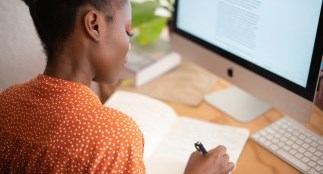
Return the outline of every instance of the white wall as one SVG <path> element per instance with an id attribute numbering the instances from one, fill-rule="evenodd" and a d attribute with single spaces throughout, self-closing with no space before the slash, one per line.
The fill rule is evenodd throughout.
<path id="1" fill-rule="evenodd" d="M 42 50 L 41 44 L 36 33 L 32 20 L 30 16 L 28 8 L 22 0 L 0 0 L 0 92 L 6 88 L 14 84 L 24 82 L 34 77 L 43 72 L 45 65 L 46 59 L 44 54 Z"/>

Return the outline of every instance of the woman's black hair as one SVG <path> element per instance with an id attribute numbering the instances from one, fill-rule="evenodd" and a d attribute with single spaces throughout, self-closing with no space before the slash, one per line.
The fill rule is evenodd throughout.
<path id="1" fill-rule="evenodd" d="M 85 4 L 89 4 L 93 6 L 98 10 L 107 10 L 111 14 L 111 18 L 113 21 L 113 8 L 118 7 L 125 4 L 128 0 L 22 0 L 27 4 L 36 29 L 42 43 L 42 45 L 47 56 L 48 62 L 54 56 L 55 52 L 59 50 L 63 43 L 69 36 L 74 28 L 75 23 L 76 15 L 78 8 Z"/>

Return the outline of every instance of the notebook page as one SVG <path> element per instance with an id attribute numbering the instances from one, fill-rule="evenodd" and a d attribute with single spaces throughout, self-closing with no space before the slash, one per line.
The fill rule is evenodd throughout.
<path id="1" fill-rule="evenodd" d="M 171 130 L 165 137 L 162 142 L 158 147 L 149 160 L 147 164 L 147 172 L 151 174 L 163 174 L 167 173 L 172 174 L 176 174 L 183 173 L 187 162 L 191 153 L 195 150 L 194 143 L 197 141 L 201 141 L 204 145 L 207 150 L 209 150 L 219 145 L 223 145 L 227 147 L 227 151 L 230 157 L 230 161 L 236 163 L 249 136 L 249 132 L 247 129 L 220 125 L 202 121 L 197 120 L 185 117 L 179 117 L 179 119 L 173 126 Z"/>
<path id="2" fill-rule="evenodd" d="M 148 158 L 156 148 L 172 125 L 178 118 L 178 117 L 172 108 L 162 102 L 157 100 L 137 93 L 122 91 L 116 91 L 109 99 L 104 105 L 118 110 L 126 114 L 131 117 L 136 121 L 140 128 L 144 136 L 145 141 L 144 152 L 144 160 Z"/>

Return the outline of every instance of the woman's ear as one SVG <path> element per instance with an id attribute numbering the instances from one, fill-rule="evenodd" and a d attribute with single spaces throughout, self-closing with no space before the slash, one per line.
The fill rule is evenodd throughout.
<path id="1" fill-rule="evenodd" d="M 100 38 L 101 28 L 100 26 L 99 15 L 98 13 L 92 10 L 88 12 L 87 12 L 84 17 L 84 26 L 87 33 L 89 34 L 90 38 L 97 42 L 99 42 Z"/>

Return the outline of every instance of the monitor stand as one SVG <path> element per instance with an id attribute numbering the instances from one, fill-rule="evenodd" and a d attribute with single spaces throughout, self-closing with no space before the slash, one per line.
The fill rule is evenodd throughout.
<path id="1" fill-rule="evenodd" d="M 237 120 L 241 122 L 248 122 L 263 114 L 265 112 L 271 108 L 269 105 L 258 99 L 254 97 L 242 90 L 236 87 L 230 87 L 223 90 L 214 92 L 205 96 L 205 100 L 210 104 L 220 110 Z"/>

